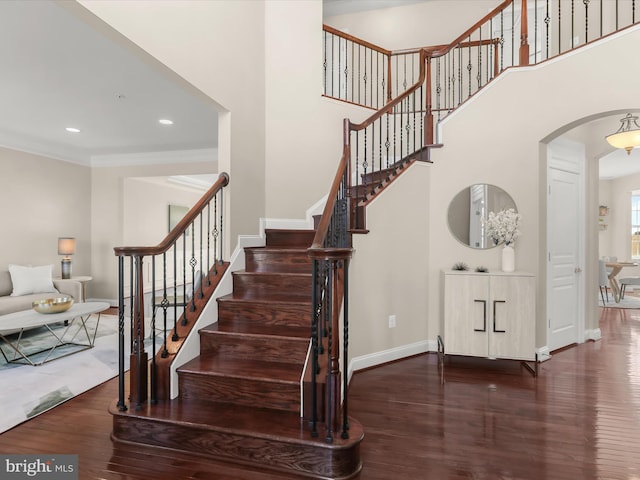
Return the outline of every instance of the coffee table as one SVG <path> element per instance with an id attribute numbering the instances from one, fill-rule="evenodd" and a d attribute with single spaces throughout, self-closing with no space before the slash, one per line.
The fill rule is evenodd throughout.
<path id="1" fill-rule="evenodd" d="M 106 302 L 88 302 L 74 304 L 70 309 L 64 312 L 51 314 L 44 314 L 31 310 L 22 311 L 0 316 L 0 337 L 13 351 L 13 356 L 9 359 L 3 348 L 0 350 L 8 363 L 19 363 L 37 366 L 52 360 L 76 353 L 93 347 L 100 318 L 100 313 L 111 306 Z M 37 351 L 26 353 L 22 344 L 23 334 L 26 330 L 44 326 L 51 335 L 51 345 Z M 52 356 L 55 350 L 66 345 L 75 345 L 83 347 L 61 355 Z M 87 322 L 91 315 L 98 313 L 97 321 L 92 333 L 88 327 Z M 67 322 L 61 334 L 52 329 L 51 324 Z M 29 358 L 47 351 L 44 358 L 34 362 Z"/>

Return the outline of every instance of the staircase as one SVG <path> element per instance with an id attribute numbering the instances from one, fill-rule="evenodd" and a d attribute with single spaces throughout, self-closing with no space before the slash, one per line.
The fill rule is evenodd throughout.
<path id="1" fill-rule="evenodd" d="M 111 409 L 114 419 L 113 440 L 137 443 L 185 451 L 219 460 L 226 460 L 305 475 L 314 478 L 349 478 L 360 472 L 359 444 L 363 437 L 362 425 L 350 418 L 350 439 L 336 437 L 331 444 L 321 437 L 313 438 L 301 415 L 301 383 L 311 336 L 311 299 L 312 285 L 311 262 L 307 253 L 315 232 L 311 230 L 267 230 L 266 247 L 245 248 L 245 271 L 233 272 L 233 293 L 218 299 L 218 322 L 200 330 L 200 356 L 179 368 L 179 397 L 122 412 L 114 404 Z"/>

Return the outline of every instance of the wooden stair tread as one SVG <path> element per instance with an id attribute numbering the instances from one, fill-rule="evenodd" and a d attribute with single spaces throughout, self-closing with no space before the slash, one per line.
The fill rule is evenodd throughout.
<path id="1" fill-rule="evenodd" d="M 215 323 L 201 329 L 200 332 L 205 333 L 213 333 L 243 335 L 268 338 L 276 336 L 277 337 L 290 339 L 296 341 L 307 342 L 310 338 L 311 332 L 309 327 L 282 326 L 274 325 L 264 325 L 258 324 L 252 325 L 240 330 L 232 325 L 228 327 L 219 323 Z"/>
<path id="2" fill-rule="evenodd" d="M 275 383 L 299 383 L 302 371 L 302 365 L 297 366 L 290 363 L 261 361 L 248 359 L 234 358 L 228 358 L 214 353 L 210 354 L 206 353 L 197 357 L 178 368 L 178 373 L 188 373 L 209 376 L 216 376 L 244 378 Z"/>
<path id="3" fill-rule="evenodd" d="M 302 253 L 306 253 L 309 247 L 298 246 L 300 247 L 283 245 L 282 246 L 276 245 L 268 245 L 266 246 L 248 247 L 244 247 L 245 252 L 246 251 L 271 252 L 278 253 L 291 253 L 295 254 Z"/>
<path id="4" fill-rule="evenodd" d="M 309 428 L 302 419 L 299 413 L 258 407 L 251 407 L 193 399 L 178 398 L 171 400 L 163 400 L 154 405 L 145 403 L 140 410 L 132 409 L 125 412 L 119 412 L 114 401 L 110 407 L 111 413 L 115 415 L 151 419 L 190 426 L 197 425 L 203 429 L 226 431 L 231 434 L 268 439 L 280 439 L 281 441 L 307 444 L 329 449 L 339 449 L 343 446 L 362 440 L 364 434 L 362 426 L 357 420 L 350 418 L 350 439 L 342 439 L 339 432 L 334 436 L 334 443 L 327 444 L 323 436 L 312 437 Z"/>
<path id="5" fill-rule="evenodd" d="M 237 271 L 233 273 L 236 275 L 257 276 L 280 277 L 282 276 L 287 277 L 300 277 L 304 278 L 311 277 L 312 273 L 302 272 L 265 272 L 257 271 L 259 272 L 242 270 L 243 271 Z"/>
<path id="6" fill-rule="evenodd" d="M 269 294 L 247 293 L 240 294 L 232 293 L 227 295 L 219 297 L 216 301 L 221 302 L 243 302 L 257 304 L 262 304 L 276 306 L 280 304 L 311 305 L 311 294 L 307 297 L 300 295 L 278 294 Z"/>
<path id="7" fill-rule="evenodd" d="M 255 333 L 260 334 L 267 335 L 270 330 L 274 327 L 280 328 L 280 325 L 266 324 L 262 325 L 257 322 L 245 322 L 243 323 L 237 321 L 228 326 L 225 324 L 220 327 L 221 331 L 232 331 L 238 334 L 248 333 L 249 334 Z M 282 328 L 287 330 L 288 339 L 292 337 L 310 339 L 311 333 L 311 326 L 282 325 Z"/>

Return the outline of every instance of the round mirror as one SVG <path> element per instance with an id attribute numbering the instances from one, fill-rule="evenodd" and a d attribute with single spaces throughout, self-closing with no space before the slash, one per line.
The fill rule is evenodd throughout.
<path id="1" fill-rule="evenodd" d="M 466 245 L 478 249 L 487 249 L 495 246 L 485 232 L 483 221 L 488 217 L 489 212 L 498 212 L 504 209 L 514 208 L 517 212 L 516 204 L 509 194 L 500 188 L 493 185 L 483 184 L 476 184 L 462 190 L 454 197 L 449 206 L 447 218 L 450 231 L 457 240 Z"/>

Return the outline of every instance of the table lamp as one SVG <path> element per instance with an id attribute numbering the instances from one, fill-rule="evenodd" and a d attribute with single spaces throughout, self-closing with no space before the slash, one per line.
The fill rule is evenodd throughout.
<path id="1" fill-rule="evenodd" d="M 70 257 L 69 256 L 75 253 L 75 237 L 60 237 L 58 240 L 58 254 L 66 256 L 61 260 L 61 279 L 70 279 L 71 277 L 72 266 Z"/>

